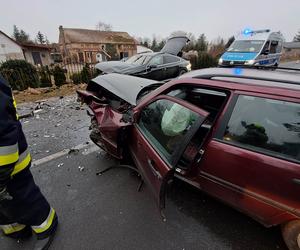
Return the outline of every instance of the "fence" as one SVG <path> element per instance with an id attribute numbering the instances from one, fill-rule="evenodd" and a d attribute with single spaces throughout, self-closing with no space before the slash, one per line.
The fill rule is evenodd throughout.
<path id="1" fill-rule="evenodd" d="M 76 84 L 83 83 L 87 83 L 93 78 L 97 76 L 101 72 L 95 68 L 95 64 L 72 63 L 66 64 L 62 63 L 58 63 L 52 64 L 48 66 L 37 66 L 33 67 L 32 65 L 29 66 L 30 70 L 28 70 L 28 65 L 24 66 L 22 61 L 22 66 L 18 65 L 19 61 L 17 64 L 15 62 L 14 66 L 4 67 L 0 67 L 0 74 L 5 78 L 6 78 L 11 85 L 13 89 L 18 90 L 23 90 L 29 87 L 35 88 L 38 87 L 50 87 L 55 85 L 60 86 L 66 83 L 72 83 Z"/>

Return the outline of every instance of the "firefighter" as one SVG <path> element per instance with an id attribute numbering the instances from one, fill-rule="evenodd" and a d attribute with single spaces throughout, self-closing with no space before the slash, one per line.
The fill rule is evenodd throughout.
<path id="1" fill-rule="evenodd" d="M 4 235 L 16 239 L 22 239 L 29 238 L 34 233 L 37 238 L 34 249 L 38 250 L 43 250 L 48 249 L 52 241 L 58 225 L 58 219 L 55 210 L 49 204 L 34 181 L 33 177 L 30 170 L 31 158 L 23 131 L 16 112 L 16 104 L 13 98 L 11 89 L 5 80 L 0 76 L 0 227 L 3 231 Z"/>

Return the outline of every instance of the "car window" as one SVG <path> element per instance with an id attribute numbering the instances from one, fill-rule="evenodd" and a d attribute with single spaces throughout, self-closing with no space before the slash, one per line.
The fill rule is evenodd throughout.
<path id="1" fill-rule="evenodd" d="M 158 55 L 154 57 L 150 60 L 149 65 L 159 65 L 163 64 L 163 56 L 162 55 Z"/>
<path id="2" fill-rule="evenodd" d="M 198 114 L 192 111 L 181 105 L 166 99 L 161 99 L 152 103 L 144 108 L 141 113 L 140 119 L 138 123 L 140 129 L 152 145 L 166 160 L 170 162 L 172 155 L 180 144 L 187 133 L 191 128 L 195 121 L 199 118 Z"/>
<path id="3" fill-rule="evenodd" d="M 164 58 L 164 64 L 177 62 L 181 59 L 180 58 L 173 56 L 169 55 L 165 55 Z"/>
<path id="4" fill-rule="evenodd" d="M 223 139 L 224 140 L 230 143 L 246 146 L 255 150 L 277 155 L 294 159 L 300 161 L 300 104 L 296 103 L 250 96 L 239 96 L 236 104 L 226 129 Z"/>
<path id="5" fill-rule="evenodd" d="M 271 41 L 270 49 L 270 53 L 276 53 L 278 45 L 279 44 L 278 41 Z"/>

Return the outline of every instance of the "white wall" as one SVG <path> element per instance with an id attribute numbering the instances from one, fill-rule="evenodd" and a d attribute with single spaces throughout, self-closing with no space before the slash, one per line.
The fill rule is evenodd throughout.
<path id="1" fill-rule="evenodd" d="M 1 33 L 0 34 L 0 62 L 3 61 L 1 62 L 11 59 L 25 59 L 22 51 L 21 47 L 5 36 Z"/>

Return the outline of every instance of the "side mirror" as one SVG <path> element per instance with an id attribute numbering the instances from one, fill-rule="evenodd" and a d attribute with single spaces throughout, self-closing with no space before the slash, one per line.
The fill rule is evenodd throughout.
<path id="1" fill-rule="evenodd" d="M 261 54 L 265 55 L 268 55 L 270 51 L 268 49 L 266 50 Z"/>
<path id="2" fill-rule="evenodd" d="M 157 65 L 153 64 L 154 65 L 148 65 L 148 68 L 151 69 L 157 68 Z"/>

